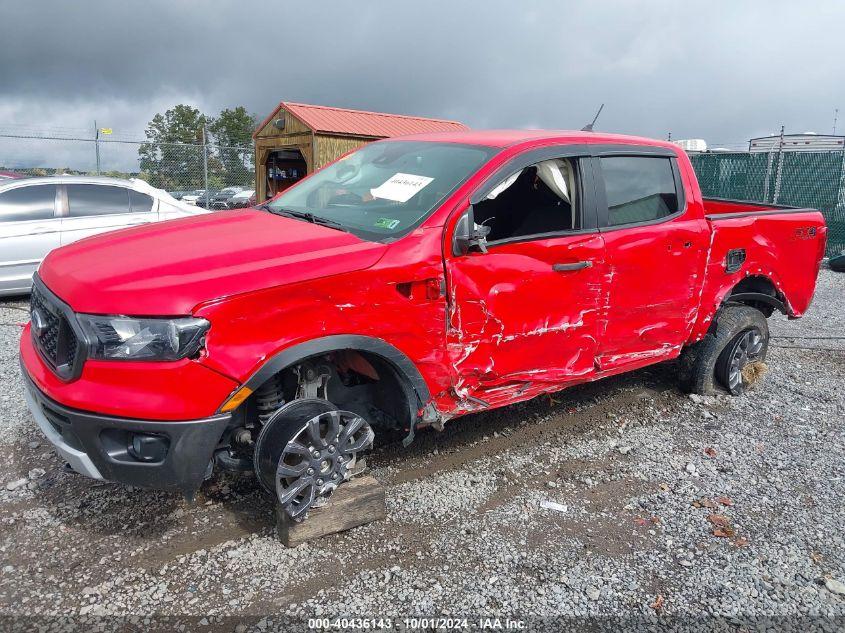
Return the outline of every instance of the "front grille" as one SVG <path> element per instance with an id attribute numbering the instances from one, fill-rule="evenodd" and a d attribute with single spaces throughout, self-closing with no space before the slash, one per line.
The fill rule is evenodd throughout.
<path id="1" fill-rule="evenodd" d="M 75 360 L 78 343 L 77 337 L 69 327 L 69 332 L 67 348 L 66 353 L 66 362 L 68 366 L 73 367 Z"/>
<path id="2" fill-rule="evenodd" d="M 30 307 L 32 320 L 31 334 L 34 345 L 45 361 L 55 373 L 64 379 L 75 377 L 77 373 L 76 363 L 78 359 L 79 339 L 69 319 L 74 317 L 68 308 L 64 307 L 48 292 L 39 287 L 40 283 L 34 283 L 31 294 Z"/>
<path id="3" fill-rule="evenodd" d="M 36 346 L 50 365 L 55 368 L 58 363 L 58 345 L 61 326 L 61 319 L 45 297 L 37 288 L 33 288 L 30 302 L 31 314 L 38 310 L 45 323 L 40 329 L 34 326 L 31 330 L 34 342 Z"/>

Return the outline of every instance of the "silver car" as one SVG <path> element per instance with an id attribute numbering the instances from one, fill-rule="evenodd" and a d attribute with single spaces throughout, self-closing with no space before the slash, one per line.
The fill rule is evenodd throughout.
<path id="1" fill-rule="evenodd" d="M 55 176 L 3 181 L 0 185 L 0 296 L 29 293 L 32 276 L 47 253 L 53 249 L 88 236 L 141 224 L 208 213 L 208 211 L 176 200 L 166 192 L 152 187 L 148 183 L 136 179 L 126 180 L 113 178 L 77 176 Z"/>

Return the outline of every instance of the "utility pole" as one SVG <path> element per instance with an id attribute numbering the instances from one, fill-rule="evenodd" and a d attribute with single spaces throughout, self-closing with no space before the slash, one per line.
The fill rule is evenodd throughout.
<path id="1" fill-rule="evenodd" d="M 781 185 L 783 163 L 784 159 L 783 153 L 784 141 L 784 124 L 781 127 L 779 142 L 778 158 L 777 169 L 775 177 L 775 181 L 773 197 L 772 203 L 777 205 L 779 197 Z"/>
<path id="2" fill-rule="evenodd" d="M 838 116 L 838 108 L 836 108 L 834 112 L 833 129 L 832 133 L 835 137 L 836 133 Z"/>
<path id="3" fill-rule="evenodd" d="M 203 121 L 202 136 L 203 164 L 204 178 L 204 186 L 205 208 L 209 207 L 208 171 L 207 152 L 207 134 L 206 123 Z"/>
<path id="4" fill-rule="evenodd" d="M 100 159 L 99 136 L 99 130 L 96 120 L 94 121 L 95 139 L 95 144 L 96 166 L 96 175 L 100 176 Z"/>
<path id="5" fill-rule="evenodd" d="M 671 130 L 668 134 L 667 141 L 671 142 L 672 138 L 672 135 Z"/>

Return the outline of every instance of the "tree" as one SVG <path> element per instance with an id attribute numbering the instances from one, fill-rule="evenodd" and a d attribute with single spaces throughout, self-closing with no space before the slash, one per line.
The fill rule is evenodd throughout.
<path id="1" fill-rule="evenodd" d="M 209 117 L 192 106 L 181 104 L 155 115 L 148 125 L 145 133 L 147 141 L 139 147 L 140 168 L 152 185 L 168 190 L 188 190 L 202 188 L 216 189 L 228 185 L 252 185 L 254 172 L 252 141 L 251 137 L 256 125 L 256 117 L 248 113 L 243 106 L 222 110 L 216 118 Z M 208 183 L 204 177 L 204 149 L 207 155 Z M 206 139 L 207 148 L 202 147 L 204 125 L 209 135 Z"/>
<path id="2" fill-rule="evenodd" d="M 231 109 L 223 109 L 219 115 L 210 121 L 208 128 L 216 145 L 214 149 L 222 168 L 221 176 L 226 185 L 247 185 L 253 183 L 254 171 L 254 153 L 252 147 L 252 134 L 256 127 L 257 121 L 256 117 L 248 113 L 242 105 Z"/>
<path id="3" fill-rule="evenodd" d="M 203 182 L 203 164 L 202 129 L 208 122 L 208 118 L 197 109 L 185 104 L 179 104 L 168 110 L 163 114 L 156 114 L 148 125 L 145 134 L 147 141 L 139 147 L 140 169 L 149 175 L 149 181 L 153 186 L 169 190 L 180 190 L 200 188 Z"/>

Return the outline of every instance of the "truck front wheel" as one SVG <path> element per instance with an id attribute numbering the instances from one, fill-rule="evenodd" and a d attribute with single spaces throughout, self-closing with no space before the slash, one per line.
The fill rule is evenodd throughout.
<path id="1" fill-rule="evenodd" d="M 717 313 L 713 327 L 701 341 L 685 349 L 680 359 L 682 386 L 688 392 L 711 396 L 722 389 L 733 395 L 739 395 L 755 384 L 761 375 L 769 341 L 769 332 L 765 316 L 757 308 L 741 305 L 727 305 Z"/>
<path id="2" fill-rule="evenodd" d="M 352 412 L 340 410 L 327 400 L 316 398 L 292 400 L 280 407 L 263 426 L 255 443 L 254 458 L 256 476 L 264 488 L 276 496 L 283 510 L 294 520 L 301 521 L 311 507 L 324 503 L 336 488 L 359 471 L 360 454 L 372 446 L 374 433 L 369 424 L 360 416 Z"/>

